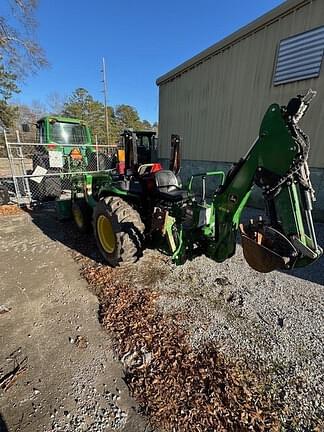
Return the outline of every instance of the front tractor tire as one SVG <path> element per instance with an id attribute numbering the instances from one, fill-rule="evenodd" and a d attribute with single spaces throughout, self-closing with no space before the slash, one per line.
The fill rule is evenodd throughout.
<path id="1" fill-rule="evenodd" d="M 90 208 L 84 200 L 77 200 L 72 203 L 72 213 L 73 219 L 78 230 L 82 233 L 86 233 L 90 231 L 91 229 L 91 210 Z"/>
<path id="2" fill-rule="evenodd" d="M 124 265 L 136 262 L 141 255 L 145 228 L 137 211 L 132 208 L 129 204 L 119 197 L 105 197 L 100 200 L 96 206 L 93 213 L 93 227 L 96 240 L 99 249 L 103 257 L 108 264 L 113 267 Z"/>

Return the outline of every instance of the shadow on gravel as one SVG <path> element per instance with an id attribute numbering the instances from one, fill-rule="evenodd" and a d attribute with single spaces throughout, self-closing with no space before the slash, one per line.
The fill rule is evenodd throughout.
<path id="1" fill-rule="evenodd" d="M 63 221 L 59 221 L 56 216 L 55 203 L 51 203 L 43 204 L 29 211 L 26 210 L 31 217 L 33 223 L 45 234 L 54 241 L 58 241 L 77 253 L 79 253 L 99 263 L 104 263 L 97 248 L 93 234 L 91 232 L 84 234 L 79 232 L 71 220 Z"/>
<path id="2" fill-rule="evenodd" d="M 0 413 L 0 432 L 9 432 L 6 425 L 5 421 L 4 421 L 2 416 Z"/>
<path id="3" fill-rule="evenodd" d="M 324 254 L 322 257 L 312 264 L 306 267 L 301 268 L 297 268 L 291 271 L 282 271 L 282 272 L 298 278 L 310 281 L 320 285 L 324 285 Z M 324 224 L 316 224 L 315 228 L 318 239 L 319 245 L 324 249 Z"/>
<path id="4" fill-rule="evenodd" d="M 288 273 L 296 277 L 316 283 L 324 286 L 324 257 L 320 259 L 315 263 L 309 266 L 304 268 L 296 269 Z M 323 248 L 323 243 L 322 246 Z"/>
<path id="5" fill-rule="evenodd" d="M 55 207 L 55 203 L 51 202 L 39 206 L 28 212 L 30 215 L 34 224 L 38 226 L 48 237 L 55 241 L 58 241 L 76 252 L 81 254 L 99 263 L 104 263 L 98 250 L 96 244 L 94 237 L 92 233 L 84 234 L 80 233 L 76 228 L 73 221 L 59 221 L 56 216 Z M 298 278 L 310 281 L 324 286 L 324 256 L 313 264 L 307 267 L 293 270 L 288 272 L 282 271 Z M 316 224 L 316 230 L 318 237 L 319 244 L 324 248 L 324 224 Z M 242 220 L 246 220 L 253 215 L 254 217 L 258 210 L 247 208 L 243 215 Z M 237 243 L 241 244 L 239 234 L 237 237 Z"/>

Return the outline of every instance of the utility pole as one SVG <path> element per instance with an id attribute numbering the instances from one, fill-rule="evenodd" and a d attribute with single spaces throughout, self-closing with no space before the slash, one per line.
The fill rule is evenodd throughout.
<path id="1" fill-rule="evenodd" d="M 102 80 L 104 88 L 103 93 L 104 91 L 104 99 L 105 119 L 105 123 L 106 135 L 107 145 L 109 145 L 109 120 L 108 116 L 107 97 L 107 89 L 106 70 L 105 59 L 103 56 L 102 61 L 102 66 L 103 80 Z"/>

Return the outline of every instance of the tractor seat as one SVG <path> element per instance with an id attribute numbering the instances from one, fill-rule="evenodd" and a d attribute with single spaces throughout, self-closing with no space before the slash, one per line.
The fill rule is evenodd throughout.
<path id="1" fill-rule="evenodd" d="M 156 190 L 158 196 L 166 200 L 175 202 L 184 200 L 188 198 L 188 192 L 180 188 L 179 182 L 175 174 L 170 170 L 160 170 L 154 174 Z"/>

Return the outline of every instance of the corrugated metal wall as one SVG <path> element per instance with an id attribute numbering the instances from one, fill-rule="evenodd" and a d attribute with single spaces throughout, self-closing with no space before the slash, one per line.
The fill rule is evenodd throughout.
<path id="1" fill-rule="evenodd" d="M 169 143 L 171 133 L 179 133 L 183 138 L 183 148 L 182 155 L 183 159 L 234 162 L 244 155 L 257 135 L 261 119 L 269 104 L 273 102 L 284 104 L 292 97 L 310 88 L 317 90 L 318 95 L 301 124 L 312 139 L 310 166 L 324 168 L 324 72 L 323 67 L 319 78 L 311 79 L 277 86 L 273 86 L 273 74 L 279 42 L 285 38 L 306 31 L 324 24 L 324 0 L 313 0 L 284 16 L 280 16 L 275 22 L 236 43 L 222 52 L 204 61 L 172 80 L 160 84 L 159 98 L 160 108 L 159 121 L 160 158 L 169 158 Z"/>

